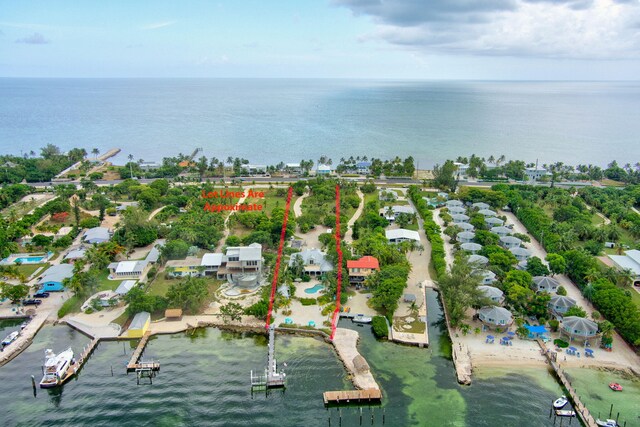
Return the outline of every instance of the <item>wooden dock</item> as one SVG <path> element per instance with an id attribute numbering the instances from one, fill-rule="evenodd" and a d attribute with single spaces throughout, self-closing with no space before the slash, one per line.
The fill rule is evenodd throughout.
<path id="1" fill-rule="evenodd" d="M 383 395 L 379 389 L 368 389 L 366 390 L 355 390 L 333 391 L 328 391 L 323 393 L 324 405 L 334 404 L 365 403 L 380 403 Z"/>
<path id="2" fill-rule="evenodd" d="M 76 360 L 75 364 L 69 369 L 66 376 L 61 380 L 61 384 L 65 384 L 67 382 L 79 372 L 83 366 L 97 346 L 100 340 L 96 338 L 91 341 L 88 345 L 84 347 L 82 352 Z"/>
<path id="3" fill-rule="evenodd" d="M 136 349 L 132 355 L 130 360 L 127 366 L 127 372 L 133 372 L 137 370 L 144 369 L 151 369 L 152 371 L 156 371 L 160 369 L 160 364 L 157 362 L 145 362 L 141 363 L 139 362 L 142 354 L 151 336 L 151 332 L 147 331 L 143 336 L 138 345 Z"/>
<path id="4" fill-rule="evenodd" d="M 595 420 L 586 407 L 581 401 L 572 385 L 565 375 L 563 370 L 557 362 L 557 353 L 548 349 L 543 341 L 538 339 L 537 341 L 540 347 L 542 352 L 546 357 L 560 382 L 567 391 L 567 395 L 572 403 L 575 410 L 575 414 L 582 422 L 586 427 L 597 427 Z"/>

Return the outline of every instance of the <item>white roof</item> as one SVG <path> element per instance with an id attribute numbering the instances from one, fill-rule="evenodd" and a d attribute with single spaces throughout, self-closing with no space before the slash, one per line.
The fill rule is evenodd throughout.
<path id="1" fill-rule="evenodd" d="M 463 214 L 467 211 L 466 210 L 464 207 L 460 206 L 452 206 L 447 208 L 451 214 Z"/>
<path id="2" fill-rule="evenodd" d="M 136 282 L 135 280 L 124 280 L 126 281 L 122 281 L 115 291 L 116 294 L 123 295 L 127 294 L 131 289 L 135 286 Z"/>
<path id="3" fill-rule="evenodd" d="M 83 239 L 86 241 L 99 241 L 97 240 L 108 241 L 110 238 L 110 234 L 108 229 L 103 227 L 96 227 L 87 230 L 84 235 Z"/>
<path id="4" fill-rule="evenodd" d="M 512 232 L 512 230 L 507 227 L 503 226 L 495 226 L 490 229 L 491 232 L 497 234 L 511 234 Z"/>
<path id="5" fill-rule="evenodd" d="M 502 219 L 495 217 L 485 217 L 485 223 L 492 224 L 504 225 L 504 221 Z"/>
<path id="6" fill-rule="evenodd" d="M 469 220 L 469 216 L 468 216 L 464 214 L 453 214 L 455 215 L 451 215 L 454 220 L 458 220 L 463 221 Z"/>
<path id="7" fill-rule="evenodd" d="M 54 265 L 44 272 L 40 280 L 38 280 L 38 284 L 49 282 L 61 282 L 65 279 L 73 276 L 73 270 L 74 266 L 70 264 L 60 264 L 58 265 Z"/>
<path id="8" fill-rule="evenodd" d="M 285 167 L 290 168 L 300 168 L 300 163 L 289 163 L 285 164 Z"/>
<path id="9" fill-rule="evenodd" d="M 202 266 L 219 266 L 221 265 L 223 260 L 224 254 L 220 253 L 208 253 L 203 255 L 203 257 L 200 264 Z"/>
<path id="10" fill-rule="evenodd" d="M 84 258 L 85 254 L 86 254 L 86 250 L 82 248 L 81 248 L 70 251 L 67 255 L 65 255 L 64 259 L 77 259 Z"/>
<path id="11" fill-rule="evenodd" d="M 632 271 L 636 276 L 640 276 L 640 251 L 636 250 L 629 250 L 625 251 L 625 255 L 609 255 L 609 258 L 622 269 L 627 269 Z"/>
<path id="12" fill-rule="evenodd" d="M 459 200 L 457 200 L 453 199 L 455 200 L 450 200 L 445 203 L 447 207 L 459 206 L 463 206 L 463 203 Z"/>
<path id="13" fill-rule="evenodd" d="M 473 251 L 478 251 L 482 249 L 482 245 L 475 243 L 464 243 L 459 246 L 464 250 Z"/>
<path id="14" fill-rule="evenodd" d="M 517 256 L 519 255 L 522 256 L 527 256 L 527 257 L 531 255 L 531 251 L 528 250 L 528 249 L 520 247 L 515 247 L 510 249 L 509 249 L 511 253 Z"/>
<path id="15" fill-rule="evenodd" d="M 455 227 L 458 227 L 466 231 L 470 231 L 475 229 L 475 228 L 472 224 L 468 223 L 457 223 L 456 222 Z"/>
<path id="16" fill-rule="evenodd" d="M 512 318 L 512 315 L 510 311 L 502 307 L 492 306 L 487 306 L 489 307 L 484 307 L 479 310 L 479 314 L 488 319 L 492 319 L 497 325 L 502 319 L 506 323 L 510 322 Z"/>
<path id="17" fill-rule="evenodd" d="M 572 307 L 576 305 L 576 300 L 567 296 L 552 296 L 549 302 L 549 305 L 555 307 L 564 307 L 568 308 Z"/>
<path id="18" fill-rule="evenodd" d="M 321 164 L 319 166 L 318 164 L 317 170 L 330 171 L 331 169 L 331 167 L 329 165 Z"/>
<path id="19" fill-rule="evenodd" d="M 416 231 L 404 229 L 394 229 L 392 230 L 386 230 L 385 235 L 388 240 L 399 239 L 403 238 L 404 239 L 409 239 L 411 240 L 420 241 L 420 234 Z"/>
<path id="20" fill-rule="evenodd" d="M 489 209 L 490 207 L 490 205 L 486 203 L 482 202 L 476 202 L 475 204 L 474 202 L 472 206 L 479 209 Z"/>
<path id="21" fill-rule="evenodd" d="M 474 238 L 475 238 L 475 233 L 468 231 L 464 231 L 457 234 L 458 241 L 460 239 L 466 239 L 470 240 Z"/>
<path id="22" fill-rule="evenodd" d="M 129 330 L 136 329 L 141 329 L 150 318 L 150 313 L 148 312 L 138 312 L 134 317 L 129 327 Z"/>
<path id="23" fill-rule="evenodd" d="M 489 217 L 495 216 L 497 215 L 495 211 L 488 209 L 482 209 L 477 212 L 480 214 L 486 216 L 491 216 Z"/>
<path id="24" fill-rule="evenodd" d="M 494 279 L 497 277 L 496 275 L 493 271 L 489 270 L 481 270 L 478 272 L 483 278 L 488 279 Z"/>
<path id="25" fill-rule="evenodd" d="M 507 244 L 515 244 L 520 245 L 522 242 L 522 240 L 514 236 L 504 236 L 500 238 L 500 240 L 501 242 Z"/>
<path id="26" fill-rule="evenodd" d="M 481 255 L 475 254 L 473 254 L 469 256 L 468 261 L 470 263 L 475 263 L 483 265 L 486 265 L 489 261 L 487 257 Z"/>
<path id="27" fill-rule="evenodd" d="M 503 291 L 495 287 L 491 286 L 479 286 L 478 289 L 482 291 L 485 296 L 489 298 L 495 298 L 499 299 L 503 297 Z"/>
<path id="28" fill-rule="evenodd" d="M 146 267 L 147 263 L 146 261 L 122 261 L 118 263 L 115 272 L 118 273 L 126 273 L 141 272 Z"/>

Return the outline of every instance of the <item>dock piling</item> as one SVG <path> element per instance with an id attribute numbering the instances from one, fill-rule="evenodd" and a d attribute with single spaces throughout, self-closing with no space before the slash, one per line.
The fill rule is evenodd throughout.
<path id="1" fill-rule="evenodd" d="M 34 397 L 36 397 L 37 393 L 36 385 L 35 381 L 35 377 L 32 375 L 31 374 L 31 379 L 33 391 Z"/>

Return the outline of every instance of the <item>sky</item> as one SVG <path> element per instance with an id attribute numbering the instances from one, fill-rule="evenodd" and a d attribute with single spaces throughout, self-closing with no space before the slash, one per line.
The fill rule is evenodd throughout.
<path id="1" fill-rule="evenodd" d="M 431 79 L 527 80 L 638 80 L 640 75 L 640 0 L 219 0 L 110 0 L 106 1 L 48 0 L 0 0 L 0 77 L 159 77 Z"/>

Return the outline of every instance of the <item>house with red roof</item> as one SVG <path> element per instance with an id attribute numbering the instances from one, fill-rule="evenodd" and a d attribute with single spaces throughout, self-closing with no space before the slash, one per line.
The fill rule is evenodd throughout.
<path id="1" fill-rule="evenodd" d="M 365 256 L 357 260 L 351 260 L 347 261 L 347 267 L 349 274 L 349 284 L 358 286 L 362 285 L 366 278 L 374 272 L 380 270 L 378 259 L 372 256 Z"/>

